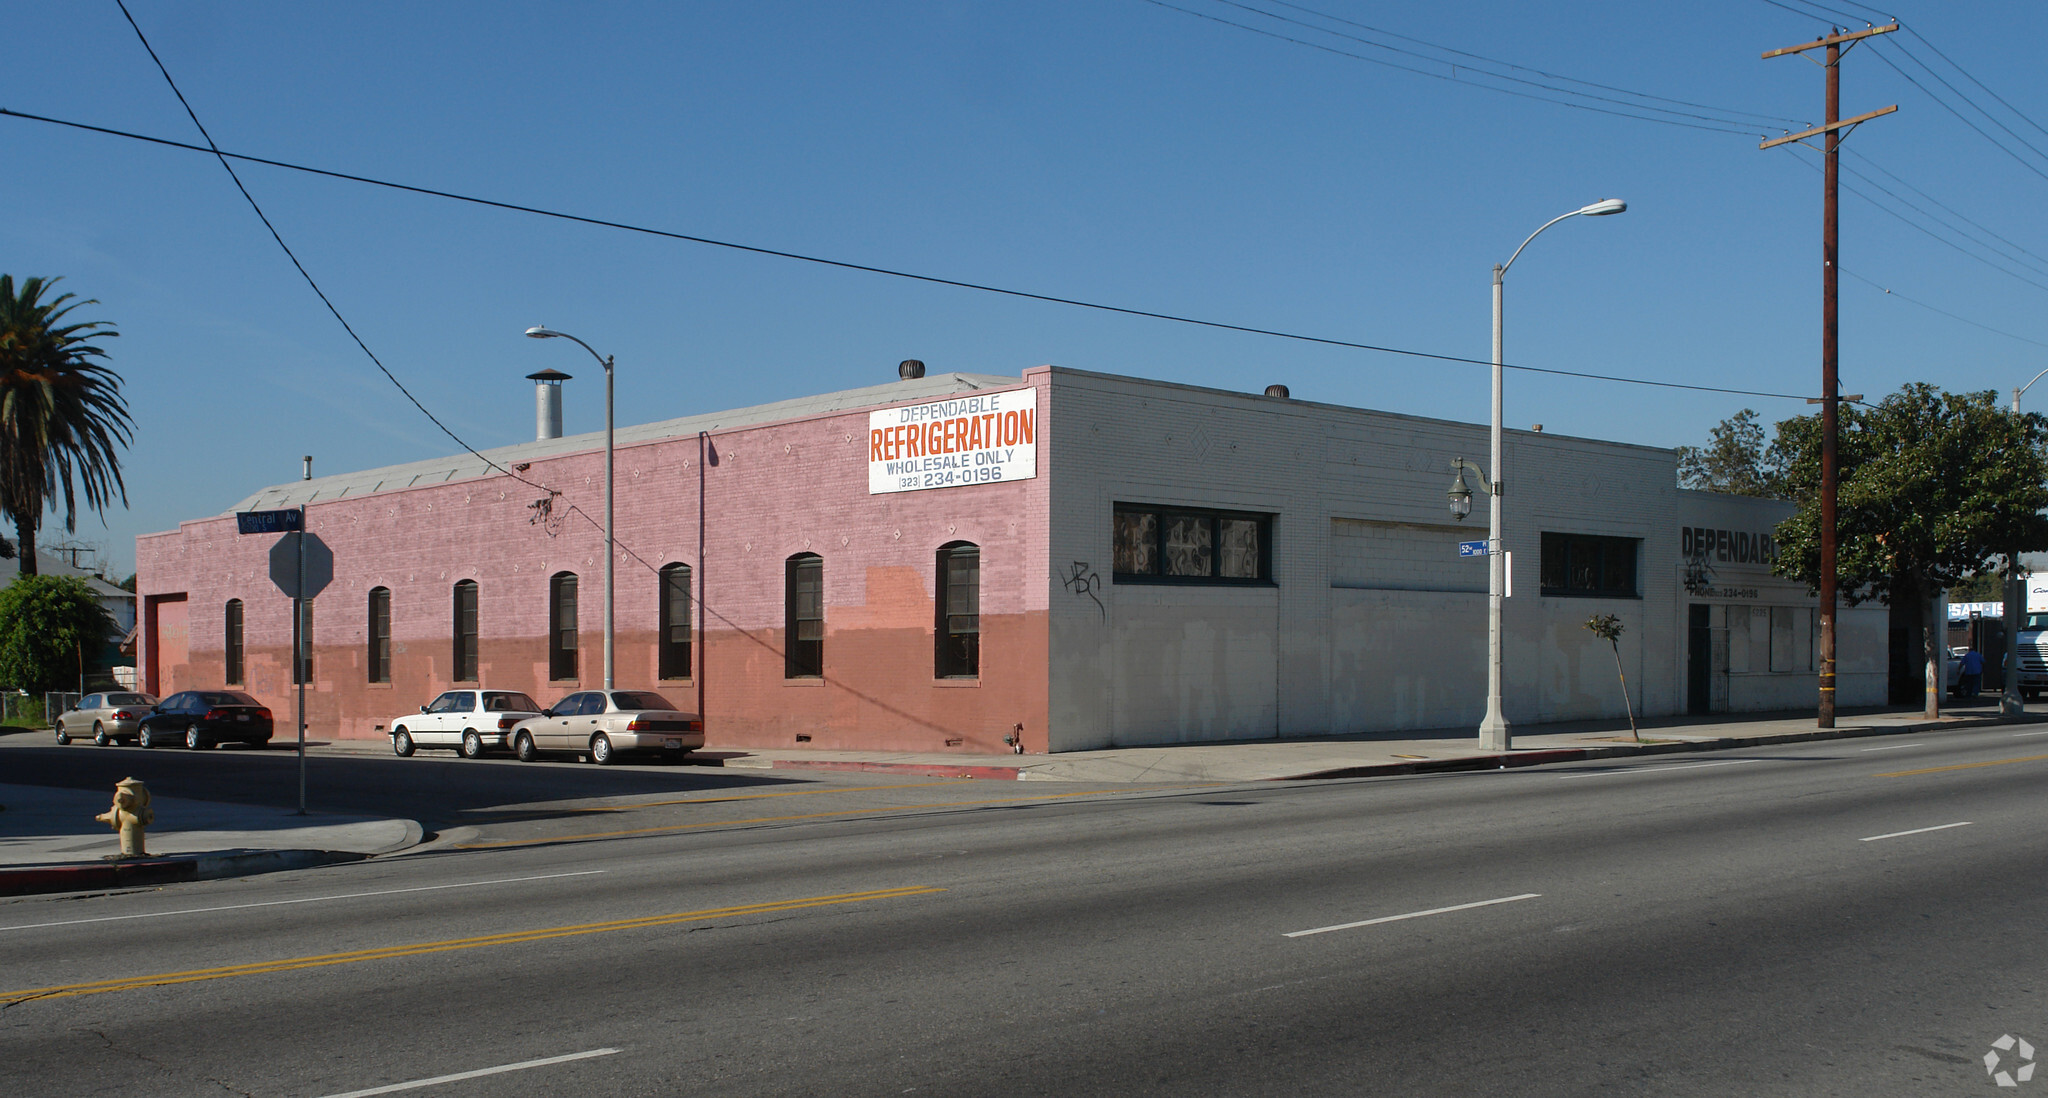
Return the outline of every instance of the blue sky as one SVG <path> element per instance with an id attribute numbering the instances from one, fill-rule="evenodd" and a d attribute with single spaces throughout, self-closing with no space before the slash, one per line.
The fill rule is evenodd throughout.
<path id="1" fill-rule="evenodd" d="M 675 4 L 232 4 L 130 0 L 130 9 L 217 142 L 236 152 L 734 242 L 1164 313 L 1476 359 L 1489 355 L 1489 269 L 1547 219 L 1606 196 L 1628 200 L 1626 215 L 1556 225 L 1509 272 L 1505 357 L 1516 364 L 1801 395 L 1819 390 L 1821 180 L 1815 155 L 1756 146 L 1793 123 L 1746 118 L 1740 134 L 1681 128 L 1500 94 L 1443 65 L 1273 19 L 1272 14 L 1372 38 L 1325 15 L 1547 72 L 1736 112 L 1818 122 L 1824 76 L 1806 60 L 1758 55 L 1823 34 L 1831 17 L 1806 0 L 1714 6 L 1241 0 Z M 1481 422 L 1488 412 L 1485 368 L 1192 327 L 793 262 L 243 165 L 243 181 L 364 341 L 428 408 L 477 449 L 532 437 L 531 371 L 564 369 L 569 432 L 602 427 L 600 371 L 574 345 L 519 337 L 542 322 L 616 356 L 622 422 L 646 421 L 885 381 L 908 356 L 943 369 L 1010 374 L 1044 363 L 1249 391 L 1284 381 L 1297 397 Z M 111 572 L 132 570 L 134 536 L 223 511 L 260 486 L 297 477 L 302 453 L 324 474 L 429 457 L 458 449 L 384 378 L 301 280 L 215 161 L 192 153 L 0 116 L 0 272 L 57 276 L 123 333 L 109 345 L 136 418 L 126 509 L 82 518 L 75 540 L 104 547 Z M 1914 56 L 2039 149 L 2048 149 L 2047 6 L 1990 3 L 1896 8 L 1907 29 L 1845 59 L 1844 115 L 1900 104 L 1850 137 L 1844 163 L 1989 244 L 1888 200 L 1843 196 L 1843 389 L 1878 396 L 1910 381 L 2008 392 L 2048 365 L 2047 161 L 1981 117 L 1997 148 L 1885 62 L 1967 110 Z M 12 3 L 0 107 L 189 142 L 197 133 L 114 2 Z M 1808 410 L 1790 401 L 1511 373 L 1508 423 L 1661 446 L 1702 442 L 1712 424 L 1748 405 L 1771 421 Z M 1430 70 L 1424 76 L 1330 52 L 1336 49 Z"/>

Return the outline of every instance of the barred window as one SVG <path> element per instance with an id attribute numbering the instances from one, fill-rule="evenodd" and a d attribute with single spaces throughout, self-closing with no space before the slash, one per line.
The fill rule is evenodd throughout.
<path id="1" fill-rule="evenodd" d="M 368 596 L 367 647 L 366 658 L 367 680 L 372 683 L 389 683 L 391 679 L 391 631 L 390 627 L 391 593 L 388 588 L 380 586 L 371 589 Z"/>
<path id="2" fill-rule="evenodd" d="M 477 681 L 479 677 L 479 586 L 474 580 L 462 580 L 453 587 L 452 666 L 454 681 Z"/>
<path id="3" fill-rule="evenodd" d="M 244 603 L 238 599 L 230 599 L 225 606 L 224 643 L 224 678 L 227 685 L 244 685 Z"/>
<path id="4" fill-rule="evenodd" d="M 1254 584 L 1271 583 L 1271 515 L 1117 503 L 1114 510 L 1112 559 L 1115 582 Z"/>
<path id="5" fill-rule="evenodd" d="M 824 614 L 822 595 L 822 558 L 814 554 L 796 554 L 786 561 L 786 642 L 785 677 L 790 679 L 822 677 L 822 647 Z"/>
<path id="6" fill-rule="evenodd" d="M 564 571 L 550 578 L 550 623 L 549 630 L 550 680 L 573 680 L 578 677 L 577 656 L 578 643 L 577 630 L 578 611 L 577 600 L 577 575 Z"/>
<path id="7" fill-rule="evenodd" d="M 1541 534 L 1540 592 L 1542 596 L 1636 598 L 1640 595 L 1637 583 L 1637 565 L 1641 539 L 1622 537 L 1570 534 L 1546 531 Z"/>
<path id="8" fill-rule="evenodd" d="M 659 591 L 658 676 L 663 679 L 689 678 L 692 673 L 691 634 L 691 568 L 686 564 L 670 563 L 659 571 Z"/>
<path id="9" fill-rule="evenodd" d="M 979 547 L 971 543 L 956 542 L 938 550 L 936 582 L 937 603 L 935 676 L 941 678 L 975 678 L 979 672 Z"/>

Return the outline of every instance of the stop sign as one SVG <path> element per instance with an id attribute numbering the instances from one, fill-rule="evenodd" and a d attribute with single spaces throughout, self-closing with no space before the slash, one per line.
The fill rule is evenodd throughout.
<path id="1" fill-rule="evenodd" d="M 299 539 L 305 538 L 304 554 L 305 598 L 314 598 L 333 580 L 333 552 L 317 535 L 309 533 L 286 533 L 274 544 L 269 553 L 269 574 L 273 583 L 288 597 L 301 597 L 299 589 Z"/>

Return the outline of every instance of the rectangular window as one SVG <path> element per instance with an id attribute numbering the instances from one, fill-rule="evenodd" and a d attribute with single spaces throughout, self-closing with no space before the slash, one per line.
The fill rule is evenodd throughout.
<path id="1" fill-rule="evenodd" d="M 1545 531 L 1541 534 L 1540 591 L 1542 596 L 1638 598 L 1637 567 L 1641 541 L 1634 538 L 1569 534 Z"/>
<path id="2" fill-rule="evenodd" d="M 578 678 L 577 657 L 577 575 L 564 572 L 552 577 L 550 587 L 550 679 L 558 681 Z"/>
<path id="3" fill-rule="evenodd" d="M 957 544 L 940 549 L 938 556 L 936 676 L 940 678 L 976 678 L 979 670 L 979 551 L 977 545 Z"/>
<path id="4" fill-rule="evenodd" d="M 691 677 L 693 671 L 691 648 L 691 571 L 688 565 L 670 564 L 660 570 L 658 676 L 663 679 L 683 679 Z"/>
<path id="5" fill-rule="evenodd" d="M 802 554 L 788 559 L 786 566 L 786 679 L 822 677 L 823 604 L 822 599 L 822 559 L 816 555 Z"/>
<path id="6" fill-rule="evenodd" d="M 1239 513 L 1118 503 L 1114 509 L 1112 559 L 1115 582 L 1255 585 L 1271 583 L 1271 515 Z"/>
<path id="7" fill-rule="evenodd" d="M 244 685 L 244 608 L 241 599 L 228 600 L 225 608 L 224 653 L 225 665 L 224 672 L 226 685 Z"/>
<path id="8" fill-rule="evenodd" d="M 455 681 L 476 681 L 479 675 L 478 618 L 478 583 L 465 579 L 455 585 L 453 596 L 453 639 L 452 666 Z"/>
<path id="9" fill-rule="evenodd" d="M 384 587 L 376 587 L 369 592 L 367 632 L 368 646 L 366 661 L 369 683 L 387 683 L 391 682 L 390 605 L 390 590 Z"/>

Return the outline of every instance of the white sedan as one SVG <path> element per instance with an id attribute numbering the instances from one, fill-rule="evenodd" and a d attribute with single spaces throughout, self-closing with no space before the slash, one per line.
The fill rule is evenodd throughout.
<path id="1" fill-rule="evenodd" d="M 392 719 L 389 734 L 394 754 L 410 757 L 418 747 L 454 748 L 465 758 L 477 759 L 490 749 L 507 747 L 512 729 L 521 722 L 540 714 L 542 708 L 529 696 L 521 692 L 481 689 L 448 690 L 415 713 Z"/>
<path id="2" fill-rule="evenodd" d="M 657 692 L 630 690 L 590 690 L 571 693 L 534 718 L 521 723 L 512 730 L 512 747 L 520 761 L 532 761 L 545 753 L 570 753 L 587 756 L 597 765 L 615 763 L 620 753 L 647 751 L 675 759 L 705 744 L 703 722 L 697 714 L 679 710 Z"/>

